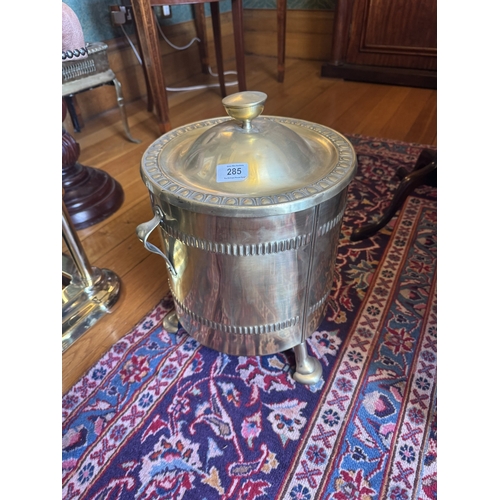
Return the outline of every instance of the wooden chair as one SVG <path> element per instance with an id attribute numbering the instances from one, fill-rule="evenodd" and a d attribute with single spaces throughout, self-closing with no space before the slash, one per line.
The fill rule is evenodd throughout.
<path id="1" fill-rule="evenodd" d="M 195 22 L 198 35 L 201 41 L 199 45 L 201 63 L 203 72 L 208 74 L 208 54 L 206 41 L 205 26 L 204 3 L 210 3 L 218 75 L 222 97 L 226 96 L 223 64 L 221 34 L 219 0 L 130 0 L 133 11 L 139 46 L 142 54 L 143 66 L 148 92 L 148 110 L 155 106 L 161 135 L 171 129 L 166 86 L 164 82 L 158 36 L 152 5 L 162 5 L 195 4 Z M 239 92 L 246 90 L 245 60 L 243 33 L 243 11 L 242 0 L 231 0 L 233 28 L 236 59 L 236 66 Z M 284 75 L 286 17 L 286 0 L 277 0 L 278 44 L 278 81 L 283 83 Z"/>

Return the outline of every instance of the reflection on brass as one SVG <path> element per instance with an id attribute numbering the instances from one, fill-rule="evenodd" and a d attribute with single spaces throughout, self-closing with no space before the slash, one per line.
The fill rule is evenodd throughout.
<path id="1" fill-rule="evenodd" d="M 165 316 L 165 317 L 163 321 L 163 328 L 168 332 L 173 332 L 175 333 L 178 329 L 178 318 L 176 313 L 175 310 L 170 312 Z"/>
<path id="2" fill-rule="evenodd" d="M 262 113 L 267 96 L 267 95 L 261 92 L 254 92 L 249 91 L 233 94 L 228 96 L 223 99 L 222 102 L 228 114 L 233 118 L 242 122 L 242 127 L 247 131 L 251 131 L 251 121 Z"/>
<path id="3" fill-rule="evenodd" d="M 146 248 L 164 258 L 178 320 L 188 333 L 205 346 L 232 355 L 266 355 L 294 348 L 297 359 L 296 381 L 306 384 L 315 383 L 321 376 L 321 366 L 318 360 L 308 356 L 305 341 L 321 323 L 334 279 L 336 252 L 349 183 L 355 174 L 357 165 L 354 149 L 347 139 L 332 129 L 306 121 L 260 115 L 267 96 L 259 92 L 241 92 L 225 98 L 223 104 L 230 117 L 202 121 L 173 130 L 156 140 L 144 153 L 140 173 L 150 193 L 154 220 L 138 226 L 137 233 Z M 160 228 L 163 251 L 147 243 L 147 237 L 155 226 Z"/>
<path id="4" fill-rule="evenodd" d="M 304 342 L 294 347 L 294 351 L 296 359 L 296 368 L 292 378 L 298 382 L 307 385 L 313 385 L 319 381 L 322 375 L 322 367 L 320 362 L 315 358 L 308 355 L 307 350 L 306 343 Z"/>
<path id="5" fill-rule="evenodd" d="M 62 254 L 62 274 L 63 278 L 62 301 L 62 353 L 66 350 L 104 315 L 110 312 L 120 296 L 120 279 L 115 273 L 107 269 L 99 269 L 90 265 L 66 208 L 63 202 L 62 225 L 62 233 L 70 255 Z"/>

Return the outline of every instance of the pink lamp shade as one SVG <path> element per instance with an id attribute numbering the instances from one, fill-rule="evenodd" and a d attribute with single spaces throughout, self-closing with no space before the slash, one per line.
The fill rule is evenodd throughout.
<path id="1" fill-rule="evenodd" d="M 62 60 L 81 59 L 87 58 L 88 54 L 81 25 L 75 13 L 68 5 L 63 2 L 62 5 Z"/>

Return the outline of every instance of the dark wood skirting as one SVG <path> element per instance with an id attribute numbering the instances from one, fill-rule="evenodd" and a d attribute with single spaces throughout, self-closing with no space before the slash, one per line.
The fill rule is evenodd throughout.
<path id="1" fill-rule="evenodd" d="M 435 89 L 437 88 L 437 71 L 412 69 L 383 67 L 362 65 L 344 64 L 336 65 L 332 63 L 323 63 L 321 70 L 321 77 L 339 78 L 350 81 L 361 81 L 365 82 L 408 86 Z"/>

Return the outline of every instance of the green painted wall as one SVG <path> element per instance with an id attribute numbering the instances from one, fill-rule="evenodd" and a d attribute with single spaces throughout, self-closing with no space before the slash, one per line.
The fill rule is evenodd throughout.
<path id="1" fill-rule="evenodd" d="M 121 2 L 116 0 L 68 0 L 64 2 L 75 12 L 82 26 L 84 37 L 86 42 L 104 41 L 123 36 L 121 28 L 112 26 L 110 20 L 109 5 L 120 5 Z M 306 10 L 330 10 L 334 9 L 336 0 L 288 0 L 287 5 L 289 10 L 297 9 Z M 171 8 L 172 13 L 172 17 L 161 21 L 163 25 L 168 25 L 181 23 L 193 19 L 192 6 L 188 5 L 178 5 Z M 243 0 L 243 5 L 245 9 L 276 9 L 276 0 Z M 225 12 L 230 10 L 231 0 L 223 0 L 221 3 L 221 12 Z M 132 33 L 130 26 L 124 26 L 128 34 Z M 207 15 L 209 15 L 209 8 L 207 3 L 206 8 Z"/>

